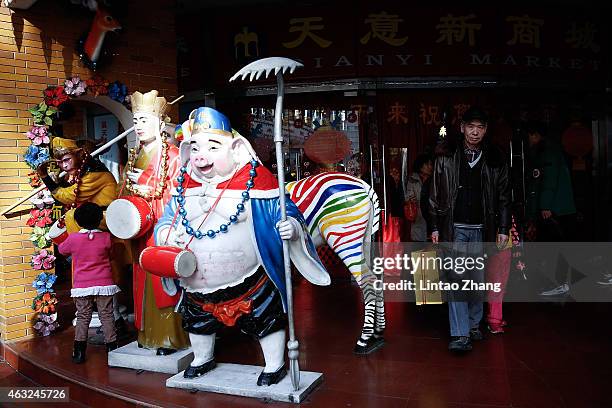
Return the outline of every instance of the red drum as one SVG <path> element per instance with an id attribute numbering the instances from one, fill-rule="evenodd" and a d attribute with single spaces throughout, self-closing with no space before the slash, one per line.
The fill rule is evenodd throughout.
<path id="1" fill-rule="evenodd" d="M 154 226 L 154 217 L 152 209 L 148 202 L 143 198 L 136 196 L 125 196 L 111 202 L 106 211 L 106 224 L 110 232 L 115 236 L 121 239 L 131 239 L 138 238 L 142 236 Z"/>
<path id="2" fill-rule="evenodd" d="M 152 246 L 144 249 L 141 253 L 139 261 L 141 267 L 146 271 L 158 276 L 172 278 L 189 277 L 195 272 L 197 265 L 196 256 L 189 250 L 185 250 L 177 247 L 165 246 Z"/>
<path id="3" fill-rule="evenodd" d="M 60 220 L 57 220 L 50 228 L 48 234 L 49 237 L 54 244 L 58 245 L 64 241 L 68 236 L 67 230 L 63 224 L 63 222 L 60 227 Z"/>

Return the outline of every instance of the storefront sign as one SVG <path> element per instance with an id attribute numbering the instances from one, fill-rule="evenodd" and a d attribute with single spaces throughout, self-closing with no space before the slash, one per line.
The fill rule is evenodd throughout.
<path id="1" fill-rule="evenodd" d="M 294 74 L 295 79 L 322 79 L 367 77 L 444 76 L 478 76 L 515 77 L 522 74 L 549 79 L 574 79 L 581 78 L 596 81 L 606 77 L 601 50 L 605 48 L 606 29 L 597 15 L 588 15 L 570 10 L 552 13 L 550 9 L 465 9 L 454 8 L 402 9 L 400 5 L 357 5 L 354 9 L 327 7 L 324 13 L 310 8 L 298 8 L 232 11 L 228 18 L 216 18 L 217 26 L 210 26 L 215 38 L 215 80 L 218 84 L 227 82 L 226 73 L 235 71 L 254 59 L 279 55 L 301 60 L 305 67 Z M 202 72 L 202 67 L 192 67 L 191 72 Z M 188 30 L 191 24 L 186 23 L 182 28 Z M 188 65 L 189 61 L 178 61 Z"/>

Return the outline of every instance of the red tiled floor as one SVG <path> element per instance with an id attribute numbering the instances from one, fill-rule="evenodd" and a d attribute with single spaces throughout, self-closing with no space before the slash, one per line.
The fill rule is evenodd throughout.
<path id="1" fill-rule="evenodd" d="M 347 279 L 336 279 L 331 287 L 313 287 L 303 280 L 298 280 L 295 292 L 296 327 L 300 344 L 300 365 L 303 370 L 324 372 L 324 383 L 302 405 L 313 407 L 485 408 L 595 408 L 612 406 L 608 393 L 612 379 L 612 355 L 609 351 L 612 326 L 605 324 L 612 313 L 611 304 L 510 304 L 505 307 L 506 318 L 511 325 L 505 334 L 498 336 L 489 335 L 484 341 L 475 343 L 473 351 L 463 357 L 448 353 L 448 324 L 445 305 L 417 307 L 413 304 L 389 302 L 387 306 L 388 329 L 385 334 L 386 344 L 380 351 L 366 357 L 353 355 L 352 351 L 362 324 L 361 292 Z M 69 362 L 74 331 L 69 325 L 73 308 L 65 296 L 62 331 L 47 338 L 39 338 L 10 345 L 26 356 L 40 360 L 60 374 L 74 377 L 113 393 L 169 407 L 290 407 L 290 404 L 274 404 L 252 399 L 165 388 L 165 380 L 168 375 L 107 367 L 104 347 L 89 346 L 87 364 L 77 366 Z M 234 329 L 224 329 L 218 333 L 216 356 L 218 361 L 261 365 L 262 359 L 258 343 Z M 0 367 L 1 384 L 21 380 Z M 48 374 L 37 368 L 34 381 L 44 381 Z M 119 408 L 122 403 L 113 403 L 113 408 Z M 75 395 L 87 390 L 76 390 Z"/>
<path id="2" fill-rule="evenodd" d="M 415 393 L 409 398 L 420 401 L 429 401 L 434 398 L 445 403 L 487 403 L 508 406 L 510 402 L 508 385 L 506 379 L 506 374 L 504 370 L 474 368 L 462 368 L 443 366 L 434 366 L 428 365 L 424 367 L 424 373 L 421 377 Z M 482 386 L 485 381 L 487 386 Z"/>
<path id="3" fill-rule="evenodd" d="M 325 387 L 312 396 L 308 401 L 308 405 L 314 407 L 327 407 L 340 408 L 344 407 L 351 408 L 366 408 L 370 407 L 383 408 L 406 408 L 408 401 L 402 398 L 386 397 L 373 395 L 342 391 L 331 390 Z"/>
<path id="4" fill-rule="evenodd" d="M 561 394 L 556 391 L 544 378 L 533 371 L 527 370 L 513 370 L 508 373 L 508 379 L 511 392 L 511 399 L 513 406 L 524 408 L 556 408 L 565 407 Z"/>
<path id="5" fill-rule="evenodd" d="M 350 392 L 362 394 L 400 398 L 409 398 L 412 393 L 417 389 L 420 378 L 423 374 L 423 366 L 412 363 L 407 363 L 400 361 L 387 361 L 383 364 L 366 356 L 358 365 L 351 362 L 337 372 L 326 377 L 326 385 L 329 390 Z"/>

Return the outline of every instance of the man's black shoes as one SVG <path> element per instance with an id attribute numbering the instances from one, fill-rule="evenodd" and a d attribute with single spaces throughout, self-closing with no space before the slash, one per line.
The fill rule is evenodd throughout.
<path id="1" fill-rule="evenodd" d="M 467 352 L 472 350 L 472 343 L 470 337 L 466 336 L 456 336 L 451 339 L 449 346 L 449 351 L 454 352 L 460 353 Z"/>

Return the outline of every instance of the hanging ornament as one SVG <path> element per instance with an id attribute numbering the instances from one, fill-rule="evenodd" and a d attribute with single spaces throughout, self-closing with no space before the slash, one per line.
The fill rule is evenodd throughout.
<path id="1" fill-rule="evenodd" d="M 357 114 L 354 112 L 352 112 L 347 115 L 347 121 L 350 123 L 355 123 L 357 120 Z"/>
<path id="2" fill-rule="evenodd" d="M 102 47 L 107 32 L 113 32 L 122 28 L 119 22 L 107 11 L 98 6 L 92 25 L 88 33 L 81 38 L 77 44 L 76 49 L 83 64 L 93 71 L 97 70 L 100 59 L 105 56 Z"/>

